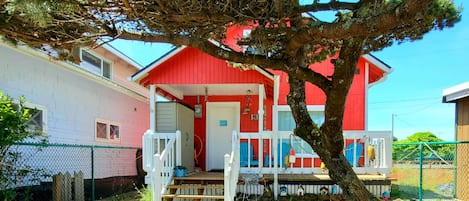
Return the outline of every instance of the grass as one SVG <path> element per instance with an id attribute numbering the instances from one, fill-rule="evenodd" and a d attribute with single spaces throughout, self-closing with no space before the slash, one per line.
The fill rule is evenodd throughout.
<path id="1" fill-rule="evenodd" d="M 420 181 L 420 174 L 418 168 L 407 167 L 405 168 L 394 168 L 392 172 L 391 177 L 397 179 L 391 183 L 393 184 L 391 191 L 392 193 L 392 197 L 397 197 L 405 199 L 414 198 L 418 198 Z M 422 179 L 423 183 L 422 187 L 423 193 L 423 198 L 430 198 L 434 199 L 443 198 L 448 198 L 452 197 L 451 192 L 444 192 L 439 189 L 442 185 L 452 184 L 454 180 L 453 179 L 454 173 L 452 169 L 444 169 L 434 168 L 432 169 L 423 169 L 423 175 Z"/>

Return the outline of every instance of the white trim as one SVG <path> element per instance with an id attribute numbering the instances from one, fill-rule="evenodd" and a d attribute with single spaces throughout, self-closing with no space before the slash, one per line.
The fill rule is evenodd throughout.
<path id="1" fill-rule="evenodd" d="M 53 64 L 54 64 L 78 75 L 114 90 L 129 96 L 143 102 L 148 103 L 147 94 L 142 94 L 136 91 L 131 90 L 108 79 L 90 72 L 82 68 L 75 64 L 69 62 L 59 61 L 52 58 L 45 53 L 40 51 L 36 49 L 31 48 L 24 45 L 19 45 L 14 47 L 3 42 L 0 37 L 0 45 L 11 49 L 18 52 L 32 57 L 33 58 Z"/>
<path id="2" fill-rule="evenodd" d="M 111 80 L 115 80 L 113 79 L 114 75 L 114 62 L 104 57 L 92 49 L 90 48 L 84 48 L 80 47 L 79 50 L 80 63 L 79 67 L 88 71 L 94 74 L 98 75 L 102 77 Z M 92 64 L 83 60 L 83 51 L 84 51 L 101 60 L 100 70 L 100 74 L 97 74 L 93 72 L 86 69 L 82 64 L 84 62 L 89 63 L 91 66 Z M 103 75 L 104 73 L 104 62 L 105 62 L 109 63 L 110 67 L 109 78 L 108 78 Z"/>
<path id="3" fill-rule="evenodd" d="M 218 106 L 225 106 L 234 107 L 236 111 L 235 112 L 235 120 L 236 118 L 235 130 L 239 131 L 240 129 L 240 114 L 241 116 L 240 107 L 240 102 L 206 102 L 206 136 L 207 140 L 210 137 L 209 134 L 209 129 L 211 125 L 209 125 L 209 123 L 212 119 L 213 118 L 208 111 L 213 110 L 213 107 Z M 209 154 L 214 150 L 210 150 L 211 148 L 211 144 L 209 140 L 206 141 L 206 168 L 208 168 L 210 164 L 211 160 Z"/>
<path id="4" fill-rule="evenodd" d="M 150 98 L 149 96 L 150 104 L 150 118 L 149 116 L 150 123 L 149 121 L 150 129 L 151 133 L 156 133 L 156 85 L 152 85 L 154 84 L 150 85 Z"/>
<path id="5" fill-rule="evenodd" d="M 459 84 L 449 88 L 445 89 L 444 89 L 442 94 L 444 99 L 444 102 L 449 102 L 457 100 L 469 96 L 469 82 L 464 82 L 466 83 Z"/>
<path id="6" fill-rule="evenodd" d="M 116 56 L 123 60 L 129 64 L 133 66 L 137 69 L 141 69 L 143 67 L 142 65 L 137 63 L 137 62 L 133 60 L 129 57 L 121 52 L 111 45 L 104 43 L 105 44 L 101 45 L 102 47 Z"/>
<path id="7" fill-rule="evenodd" d="M 130 77 L 129 78 L 130 81 L 137 81 L 144 77 L 147 73 L 156 67 L 160 65 L 172 57 L 180 52 L 186 48 L 186 46 L 181 46 L 173 50 L 168 54 L 161 58 L 155 63 L 151 64 L 151 66 L 146 67 L 141 71 L 140 71 L 136 74 Z"/>
<path id="8" fill-rule="evenodd" d="M 271 74 L 267 72 L 263 69 L 262 69 L 256 65 L 255 68 L 256 72 L 257 71 L 266 77 L 272 80 L 274 79 L 274 75 Z"/>
<path id="9" fill-rule="evenodd" d="M 365 75 L 364 88 L 364 130 L 368 130 L 368 98 L 369 80 L 369 63 L 367 62 L 365 62 L 365 72 L 364 77 Z"/>
<path id="10" fill-rule="evenodd" d="M 155 85 L 159 88 L 160 88 L 166 92 L 177 98 L 182 100 L 184 97 L 184 96 L 183 92 L 180 91 L 168 85 Z"/>
<path id="11" fill-rule="evenodd" d="M 47 108 L 45 106 L 36 104 L 26 101 L 24 104 L 25 107 L 32 109 L 37 109 L 42 111 L 42 133 L 46 134 L 48 129 L 47 128 Z M 15 100 L 14 102 L 16 102 Z M 17 103 L 19 103 L 18 101 Z"/>
<path id="12" fill-rule="evenodd" d="M 120 123 L 114 121 L 98 118 L 96 118 L 94 122 L 94 135 L 95 141 L 100 142 L 121 143 L 121 135 L 122 137 L 121 129 L 122 127 Z M 101 138 L 97 137 L 97 127 L 96 127 L 98 122 L 106 125 L 106 138 Z M 113 139 L 111 139 L 110 134 L 110 129 L 111 125 L 117 126 L 119 128 L 119 132 L 118 136 L 120 137 Z"/>
<path id="13" fill-rule="evenodd" d="M 325 110 L 325 106 L 323 105 L 307 105 L 307 110 L 310 111 L 323 111 Z M 291 111 L 291 108 L 287 105 L 278 105 L 277 107 L 277 111 Z"/>
<path id="14" fill-rule="evenodd" d="M 378 60 L 374 57 L 368 54 L 366 54 L 361 56 L 376 66 L 380 69 L 384 71 L 386 73 L 391 73 L 392 71 L 392 69 L 387 66 L 387 65 L 382 62 Z"/>

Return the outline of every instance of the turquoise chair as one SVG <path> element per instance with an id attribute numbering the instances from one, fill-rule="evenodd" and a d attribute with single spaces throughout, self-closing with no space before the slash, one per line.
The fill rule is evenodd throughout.
<path id="1" fill-rule="evenodd" d="M 240 145 L 240 167 L 248 167 L 248 160 L 251 167 L 252 166 L 257 166 L 259 165 L 259 161 L 258 160 L 254 160 L 254 150 L 252 145 L 250 145 L 246 142 L 241 142 Z M 249 152 L 249 156 L 248 154 Z"/>
<path id="2" fill-rule="evenodd" d="M 352 167 L 359 167 L 359 160 L 363 152 L 363 145 L 360 143 L 352 143 L 345 147 L 345 156 L 349 163 Z M 353 160 L 354 156 L 354 148 L 356 144 L 356 153 L 355 157 L 356 159 L 355 164 Z"/>
<path id="3" fill-rule="evenodd" d="M 279 142 L 277 150 L 278 158 L 278 163 L 282 168 L 285 167 L 285 163 L 284 160 L 285 156 L 289 154 L 290 149 L 290 145 L 286 142 L 282 142 L 280 147 L 280 143 Z M 269 167 L 272 162 L 272 164 L 274 163 L 273 159 L 271 160 L 269 160 L 269 156 L 267 155 L 266 154 L 264 161 L 264 165 L 265 167 Z"/>

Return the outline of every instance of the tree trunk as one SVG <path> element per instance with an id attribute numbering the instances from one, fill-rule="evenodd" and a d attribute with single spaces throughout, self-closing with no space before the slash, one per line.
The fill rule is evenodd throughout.
<path id="1" fill-rule="evenodd" d="M 342 188 L 344 194 L 348 200 L 364 201 L 365 200 L 380 200 L 367 190 L 363 182 L 359 180 L 356 174 L 343 154 L 344 144 L 342 125 L 347 93 L 351 85 L 358 60 L 361 55 L 361 48 L 363 40 L 357 39 L 351 39 L 348 41 L 344 41 L 339 56 L 335 62 L 335 69 L 331 84 L 330 90 L 326 93 L 325 119 L 323 124 L 320 128 L 310 119 L 307 109 L 305 99 L 305 82 L 292 76 L 293 72 L 289 72 L 289 78 L 290 90 L 287 101 L 290 106 L 296 123 L 295 134 L 310 144 L 313 149 L 319 156 L 329 170 L 329 176 L 333 180 Z M 301 66 L 301 56 L 299 55 L 294 61 L 297 65 Z"/>

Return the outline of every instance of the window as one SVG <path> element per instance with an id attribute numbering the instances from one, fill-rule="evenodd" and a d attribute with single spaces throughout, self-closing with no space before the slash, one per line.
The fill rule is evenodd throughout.
<path id="1" fill-rule="evenodd" d="M 44 128 L 45 123 L 44 122 L 44 111 L 40 109 L 34 108 L 26 108 L 29 109 L 29 113 L 31 114 L 31 117 L 28 122 L 28 128 L 30 131 L 37 132 L 44 132 L 45 129 Z"/>
<path id="2" fill-rule="evenodd" d="M 95 126 L 96 132 L 96 139 L 99 140 L 118 141 L 120 140 L 120 125 L 114 122 L 98 119 L 97 118 Z"/>
<path id="3" fill-rule="evenodd" d="M 280 109 L 279 108 L 278 117 L 278 130 L 281 131 L 293 131 L 293 130 L 296 126 L 296 124 L 293 117 L 289 107 L 284 110 Z M 308 112 L 313 121 L 320 126 L 324 121 L 324 111 L 322 110 L 311 110 L 314 108 L 308 108 Z"/>
<path id="4" fill-rule="evenodd" d="M 32 132 L 45 133 L 46 131 L 46 108 L 43 106 L 38 105 L 26 102 L 23 106 L 25 110 L 29 111 L 28 112 L 31 116 L 29 120 L 27 122 L 27 131 Z M 15 105 L 15 109 L 19 107 L 19 101 L 14 100 L 13 104 Z"/>
<path id="5" fill-rule="evenodd" d="M 294 122 L 293 116 L 289 107 L 287 106 L 279 106 L 278 113 L 278 131 L 292 131 L 292 133 L 296 126 L 295 120 Z M 324 106 L 308 106 L 308 112 L 313 121 L 320 126 L 324 121 Z M 297 137 L 292 140 L 292 145 L 297 153 L 314 154 L 313 150 L 308 143 Z"/>
<path id="6" fill-rule="evenodd" d="M 112 75 L 112 67 L 111 62 L 105 60 L 97 56 L 86 50 L 82 49 L 80 49 L 81 54 L 80 55 L 80 59 L 81 61 L 80 66 L 85 69 L 95 74 L 102 76 L 106 78 L 111 79 Z"/>

